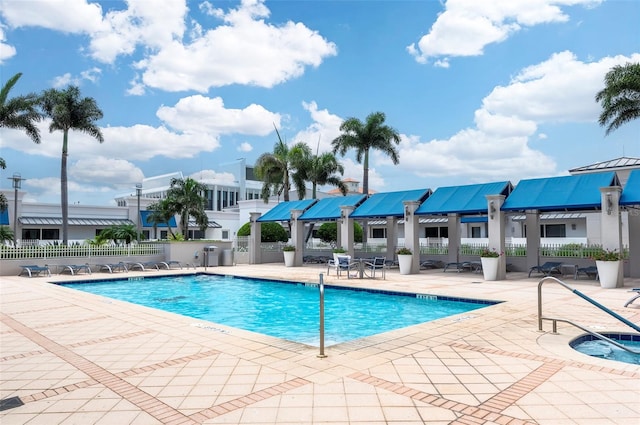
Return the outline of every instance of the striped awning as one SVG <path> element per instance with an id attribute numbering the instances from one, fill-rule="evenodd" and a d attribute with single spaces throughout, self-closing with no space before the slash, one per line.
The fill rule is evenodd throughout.
<path id="1" fill-rule="evenodd" d="M 217 222 L 209 220 L 208 223 L 208 228 L 221 228 L 222 226 L 217 223 Z M 188 227 L 191 228 L 196 228 L 196 229 L 200 227 L 196 222 L 195 220 L 189 220 Z"/>
<path id="2" fill-rule="evenodd" d="M 127 224 L 135 225 L 134 222 L 128 219 L 118 219 L 96 218 L 68 218 L 68 225 L 73 226 L 109 226 Z M 63 222 L 61 217 L 21 217 L 17 220 L 23 225 L 43 225 L 62 226 Z"/>
<path id="3" fill-rule="evenodd" d="M 549 213 L 547 214 L 540 214 L 540 220 L 555 220 L 582 219 L 586 218 L 586 213 Z M 522 221 L 526 219 L 526 215 L 522 214 L 518 215 L 514 215 L 510 217 L 514 221 Z"/>

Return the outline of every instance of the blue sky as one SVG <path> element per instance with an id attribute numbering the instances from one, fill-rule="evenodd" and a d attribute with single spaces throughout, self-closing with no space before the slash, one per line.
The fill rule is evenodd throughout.
<path id="1" fill-rule="evenodd" d="M 618 64 L 640 61 L 640 2 L 633 0 L 504 0 L 390 1 L 311 0 L 177 1 L 2 0 L 0 7 L 0 80 L 3 84 L 19 71 L 23 73 L 11 96 L 78 84 L 83 95 L 95 98 L 105 115 L 100 124 L 105 138 L 103 145 L 81 133 L 71 132 L 69 146 L 69 203 L 112 205 L 114 196 L 130 192 L 142 178 L 179 171 L 189 175 L 226 177 L 235 168 L 227 164 L 243 157 L 250 165 L 264 152 L 271 151 L 277 139 L 274 124 L 287 142 L 306 142 L 314 149 L 329 150 L 343 120 L 352 116 L 364 120 L 369 113 L 381 110 L 401 136 L 399 166 L 375 152 L 370 161 L 370 187 L 380 192 L 507 180 L 517 183 L 521 179 L 566 174 L 569 169 L 623 156 L 640 157 L 640 121 L 633 122 L 607 136 L 597 123 L 600 107 L 593 99 L 609 69 Z M 10 175 L 21 172 L 29 201 L 58 203 L 62 132 L 48 132 L 48 121 L 40 123 L 43 141 L 38 146 L 20 132 L 0 128 L 1 155 L 8 163 L 0 178 L 0 188 L 11 188 Z M 342 158 L 346 177 L 362 180 L 362 167 L 351 154 Z"/>

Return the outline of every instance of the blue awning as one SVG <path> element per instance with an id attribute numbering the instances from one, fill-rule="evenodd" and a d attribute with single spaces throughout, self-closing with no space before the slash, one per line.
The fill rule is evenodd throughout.
<path id="1" fill-rule="evenodd" d="M 620 201 L 620 205 L 640 205 L 640 170 L 633 170 L 630 174 L 621 195 Z"/>
<path id="2" fill-rule="evenodd" d="M 500 182 L 459 186 L 444 187 L 438 188 L 416 211 L 416 215 L 430 215 L 454 213 L 463 214 L 471 214 L 485 212 L 487 211 L 487 195 L 509 195 L 512 189 L 511 183 L 507 181 Z"/>
<path id="3" fill-rule="evenodd" d="M 418 189 L 416 190 L 400 191 L 396 192 L 378 193 L 372 195 L 361 204 L 350 216 L 350 218 L 371 218 L 378 217 L 382 218 L 390 216 L 404 217 L 404 201 L 412 201 L 423 202 L 431 193 L 431 189 Z"/>
<path id="4" fill-rule="evenodd" d="M 8 225 L 9 223 L 8 210 L 4 209 L 6 210 L 0 212 L 0 225 Z"/>
<path id="5" fill-rule="evenodd" d="M 575 210 L 601 208 L 601 194 L 599 188 L 618 184 L 615 172 L 601 173 L 585 174 L 561 177 L 534 179 L 520 181 L 511 194 L 506 200 L 501 209 L 505 211 L 527 210 L 556 211 Z"/>
<path id="6" fill-rule="evenodd" d="M 488 217 L 484 216 L 467 216 L 465 217 L 461 217 L 460 223 L 487 223 L 488 221 Z"/>
<path id="7" fill-rule="evenodd" d="M 147 210 L 143 210 L 145 211 L 140 211 L 141 223 L 143 228 L 153 228 L 154 224 L 148 220 L 149 215 L 154 211 Z M 169 221 L 169 225 L 172 229 L 177 227 L 175 217 L 171 217 Z M 168 226 L 164 223 L 159 223 L 155 226 L 158 228 L 165 228 Z"/>
<path id="8" fill-rule="evenodd" d="M 301 215 L 300 220 L 306 220 L 327 221 L 339 219 L 341 213 L 340 206 L 358 206 L 366 197 L 363 195 L 350 195 L 348 196 L 342 196 L 325 198 L 321 199 Z"/>
<path id="9" fill-rule="evenodd" d="M 291 221 L 291 210 L 306 210 L 318 200 L 312 199 L 307 199 L 305 200 L 291 201 L 281 202 L 259 218 L 257 222 Z"/>

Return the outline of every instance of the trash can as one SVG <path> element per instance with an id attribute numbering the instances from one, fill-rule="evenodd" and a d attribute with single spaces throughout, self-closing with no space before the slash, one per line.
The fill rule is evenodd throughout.
<path id="1" fill-rule="evenodd" d="M 208 267 L 219 266 L 219 257 L 220 253 L 217 246 L 207 246 L 203 248 L 203 266 Z"/>
<path id="2" fill-rule="evenodd" d="M 224 249 L 222 252 L 222 265 L 225 266 L 233 266 L 233 250 L 231 249 Z"/>

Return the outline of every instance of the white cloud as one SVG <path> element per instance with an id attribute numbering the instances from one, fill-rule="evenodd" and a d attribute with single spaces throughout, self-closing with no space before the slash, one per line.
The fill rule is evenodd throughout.
<path id="1" fill-rule="evenodd" d="M 400 147 L 400 164 L 403 169 L 421 177 L 459 177 L 478 182 L 508 178 L 514 181 L 527 178 L 555 175 L 556 165 L 553 158 L 529 147 L 531 138 L 535 136 L 540 124 L 550 122 L 596 122 L 599 112 L 599 106 L 594 99 L 595 93 L 602 89 L 604 76 L 615 64 L 640 61 L 640 55 L 606 57 L 597 62 L 581 62 L 570 52 L 562 52 L 553 55 L 546 61 L 523 69 L 508 85 L 495 87 L 483 100 L 481 107 L 475 111 L 475 128 L 463 129 L 447 139 L 422 142 L 418 137 L 403 135 Z M 383 156 L 379 156 L 379 164 L 391 162 Z M 538 139 L 549 140 L 546 134 L 537 134 Z"/>
<path id="2" fill-rule="evenodd" d="M 68 33 L 91 33 L 103 26 L 101 5 L 94 3 L 89 3 L 85 0 L 33 0 L 29 1 L 3 1 L 0 12 L 10 27 L 16 28 L 28 26 L 36 26 Z"/>
<path id="3" fill-rule="evenodd" d="M 201 170 L 190 175 L 189 177 L 205 183 L 210 182 L 208 183 L 229 182 L 234 182 L 236 179 L 233 173 L 227 172 L 217 172 L 213 170 Z"/>
<path id="4" fill-rule="evenodd" d="M 243 109 L 228 109 L 224 107 L 224 103 L 221 97 L 211 98 L 199 95 L 195 95 L 180 99 L 173 107 L 163 106 L 158 109 L 157 116 L 174 129 L 186 132 L 201 132 L 216 135 L 234 133 L 252 135 L 265 136 L 273 131 L 273 125 L 280 126 L 281 115 L 268 111 L 260 105 L 252 104 Z"/>
<path id="5" fill-rule="evenodd" d="M 224 24 L 205 32 L 202 37 L 195 39 L 189 44 L 184 44 L 179 40 L 175 39 L 164 44 L 158 52 L 136 64 L 143 72 L 143 80 L 146 85 L 169 91 L 195 90 L 201 92 L 206 92 L 212 87 L 218 87 L 232 84 L 240 84 L 270 87 L 296 77 L 302 75 L 306 66 L 319 66 L 325 57 L 337 55 L 336 46 L 302 24 L 291 22 L 278 26 L 267 23 L 263 18 L 268 17 L 269 11 L 264 5 L 262 0 L 244 0 L 237 9 L 233 9 L 223 16 Z"/>
<path id="6" fill-rule="evenodd" d="M 0 65 L 6 60 L 12 57 L 16 54 L 16 50 L 14 46 L 5 43 L 6 40 L 4 32 L 4 25 L 0 24 Z"/>
<path id="7" fill-rule="evenodd" d="M 417 44 L 413 43 L 407 47 L 407 51 L 415 57 L 418 62 L 425 63 L 434 57 L 436 66 L 449 67 L 449 57 L 482 55 L 485 47 L 490 44 L 502 42 L 523 28 L 548 23 L 566 22 L 570 17 L 562 11 L 562 7 L 581 5 L 589 7 L 599 4 L 603 0 L 494 0 L 488 1 L 466 0 L 446 0 L 445 11 L 441 13 L 433 24 L 428 34 L 422 37 Z"/>
<path id="8" fill-rule="evenodd" d="M 308 111 L 313 122 L 305 129 L 297 133 L 291 143 L 298 142 L 304 142 L 309 145 L 314 153 L 318 150 L 319 153 L 332 151 L 331 142 L 341 134 L 339 128 L 343 121 L 341 117 L 330 113 L 327 109 L 319 110 L 316 101 L 302 103 L 304 109 Z"/>
<path id="9" fill-rule="evenodd" d="M 126 159 L 119 159 L 109 158 L 102 156 L 93 156 L 95 157 L 81 159 L 71 165 L 69 169 L 69 177 L 76 181 L 89 185 L 107 186 L 110 190 L 115 189 L 122 190 L 129 187 L 133 187 L 133 183 L 142 181 L 144 177 L 143 172 L 136 166 Z"/>
<path id="10" fill-rule="evenodd" d="M 253 150 L 253 146 L 247 142 L 243 142 L 238 146 L 237 150 L 241 152 L 250 152 Z"/>

